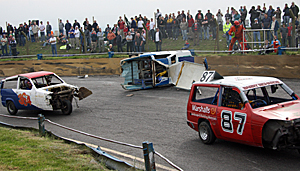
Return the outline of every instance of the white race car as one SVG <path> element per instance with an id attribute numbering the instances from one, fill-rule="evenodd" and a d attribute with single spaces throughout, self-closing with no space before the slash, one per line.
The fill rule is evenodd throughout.
<path id="1" fill-rule="evenodd" d="M 72 101 L 74 97 L 78 97 L 80 100 L 92 94 L 91 91 L 83 87 L 79 88 L 75 86 L 68 84 L 53 72 L 42 71 L 36 72 L 21 74 L 9 77 L 2 80 L 0 85 L 1 87 L 1 101 L 3 106 L 7 108 L 8 112 L 12 115 L 16 114 L 18 110 L 56 110 L 61 109 L 63 114 L 71 114 L 72 110 Z"/>

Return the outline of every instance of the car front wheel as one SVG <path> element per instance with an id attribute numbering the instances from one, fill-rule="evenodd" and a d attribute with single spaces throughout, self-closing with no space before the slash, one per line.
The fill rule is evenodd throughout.
<path id="1" fill-rule="evenodd" d="M 18 110 L 12 101 L 8 101 L 7 104 L 7 112 L 8 110 L 9 114 L 13 115 L 17 115 L 16 114 Z"/>
<path id="2" fill-rule="evenodd" d="M 198 129 L 199 135 L 199 136 L 201 140 L 204 144 L 210 144 L 215 143 L 213 142 L 217 139 L 216 138 L 208 122 L 206 121 L 202 121 L 199 125 Z"/>
<path id="3" fill-rule="evenodd" d="M 72 112 L 72 105 L 70 101 L 68 100 L 63 100 L 61 105 L 61 109 L 62 113 L 66 115 L 70 115 Z"/>

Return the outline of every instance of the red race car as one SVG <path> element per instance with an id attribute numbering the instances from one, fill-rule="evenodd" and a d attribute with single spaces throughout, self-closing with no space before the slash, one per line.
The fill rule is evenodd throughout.
<path id="1" fill-rule="evenodd" d="M 247 76 L 231 76 L 223 77 L 214 71 L 204 71 L 200 81 L 193 83 L 187 105 L 187 124 L 193 129 L 199 133 L 199 136 L 203 143 L 208 144 L 212 144 L 216 138 L 259 147 L 266 147 L 274 149 L 280 149 L 289 148 L 300 149 L 300 101 L 298 96 L 285 84 L 279 79 L 271 77 Z"/>

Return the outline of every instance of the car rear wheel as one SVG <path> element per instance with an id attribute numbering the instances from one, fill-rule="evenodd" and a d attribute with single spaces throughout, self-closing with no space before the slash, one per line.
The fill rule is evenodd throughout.
<path id="1" fill-rule="evenodd" d="M 7 104 L 7 112 L 8 110 L 9 114 L 13 115 L 17 115 L 16 114 L 18 110 L 12 101 L 8 101 Z"/>
<path id="2" fill-rule="evenodd" d="M 63 100 L 61 105 L 61 109 L 62 113 L 66 115 L 70 115 L 72 112 L 72 105 L 70 101 L 68 100 Z"/>
<path id="3" fill-rule="evenodd" d="M 208 122 L 206 121 L 204 121 L 200 123 L 198 128 L 199 136 L 201 140 L 204 144 L 210 144 L 215 143 L 213 142 L 217 139 L 216 138 Z"/>

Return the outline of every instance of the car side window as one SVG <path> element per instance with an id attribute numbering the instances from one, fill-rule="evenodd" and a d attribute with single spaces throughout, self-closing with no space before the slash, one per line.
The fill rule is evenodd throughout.
<path id="1" fill-rule="evenodd" d="M 17 89 L 17 84 L 18 80 L 16 77 L 15 79 L 7 80 L 2 82 L 2 87 L 0 88 L 5 89 Z"/>
<path id="2" fill-rule="evenodd" d="M 240 96 L 238 92 L 231 87 L 223 87 L 222 90 L 222 98 L 221 102 L 222 100 L 221 106 L 226 107 L 237 109 L 243 109 L 244 105 Z"/>
<path id="3" fill-rule="evenodd" d="M 208 104 L 217 105 L 218 100 L 219 88 L 217 87 L 210 87 L 200 86 L 196 86 L 194 89 L 194 91 L 192 101 L 195 102 Z"/>
<path id="4" fill-rule="evenodd" d="M 19 89 L 26 90 L 31 90 L 32 89 L 32 85 L 29 79 L 25 78 L 21 78 L 20 81 Z"/>

